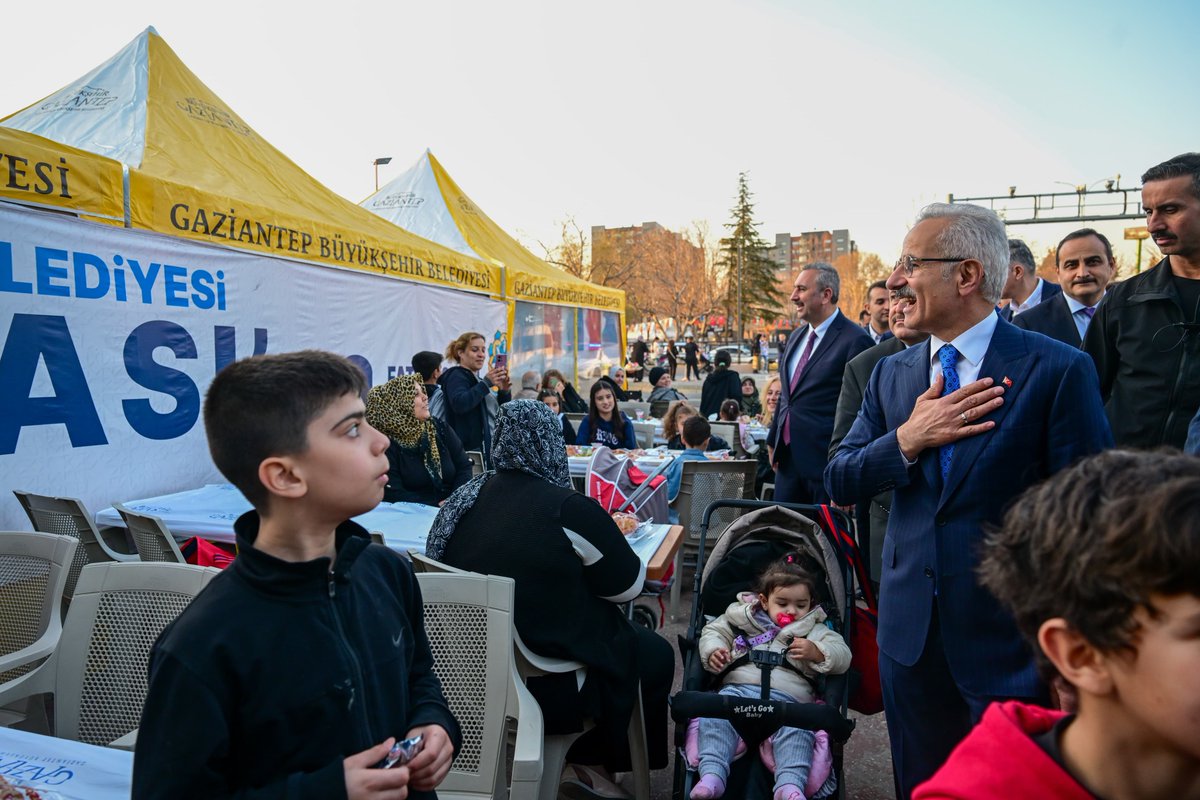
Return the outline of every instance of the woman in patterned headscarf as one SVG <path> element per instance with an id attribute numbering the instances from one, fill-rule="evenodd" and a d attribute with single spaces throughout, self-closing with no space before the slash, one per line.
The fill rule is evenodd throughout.
<path id="1" fill-rule="evenodd" d="M 560 420 L 545 403 L 518 399 L 499 408 L 492 451 L 494 467 L 456 491 L 439 511 L 426 544 L 426 555 L 461 569 L 511 577 L 515 582 L 515 624 L 523 640 L 533 651 L 551 657 L 575 659 L 589 666 L 583 688 L 576 687 L 574 673 L 531 681 L 529 687 L 542 706 L 547 733 L 580 731 L 583 718 L 591 717 L 598 723 L 574 743 L 567 759 L 574 765 L 601 765 L 611 770 L 628 769 L 628 745 L 625 736 L 640 680 L 652 769 L 667 766 L 666 701 L 674 674 L 674 654 L 665 639 L 628 621 L 618 604 L 631 601 L 642 591 L 645 568 L 607 513 L 596 502 L 572 489 Z M 571 781 L 597 781 L 597 774 L 577 766 Z"/>
<path id="2" fill-rule="evenodd" d="M 389 480 L 383 497 L 386 502 L 412 502 L 440 506 L 452 492 L 469 481 L 472 473 L 470 461 L 457 436 L 449 426 L 431 418 L 421 376 L 413 374 L 399 376 L 369 391 L 366 406 L 366 419 L 371 426 L 388 436 L 391 441 L 387 454 L 389 461 Z"/>

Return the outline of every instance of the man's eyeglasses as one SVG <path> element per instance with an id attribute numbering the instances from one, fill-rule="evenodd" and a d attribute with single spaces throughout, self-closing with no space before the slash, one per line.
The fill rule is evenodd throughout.
<path id="1" fill-rule="evenodd" d="M 901 256 L 894 266 L 894 271 L 897 269 L 903 270 L 906 277 L 911 277 L 915 268 L 921 266 L 925 263 L 957 263 L 967 260 L 964 258 L 949 258 L 917 257 L 905 254 Z"/>

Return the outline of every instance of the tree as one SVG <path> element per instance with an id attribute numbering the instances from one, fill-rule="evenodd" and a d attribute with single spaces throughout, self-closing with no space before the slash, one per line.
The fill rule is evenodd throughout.
<path id="1" fill-rule="evenodd" d="M 724 304 L 728 315 L 736 319 L 738 315 L 740 294 L 740 319 L 758 317 L 771 321 L 779 316 L 781 296 L 776 284 L 776 266 L 767 256 L 768 245 L 758 231 L 758 223 L 754 220 L 752 196 L 748 186 L 747 174 L 743 171 L 739 176 L 736 202 L 731 212 L 731 221 L 725 224 L 729 236 L 722 239 L 718 264 L 725 282 Z M 743 338 L 744 330 L 737 330 L 738 342 Z"/>

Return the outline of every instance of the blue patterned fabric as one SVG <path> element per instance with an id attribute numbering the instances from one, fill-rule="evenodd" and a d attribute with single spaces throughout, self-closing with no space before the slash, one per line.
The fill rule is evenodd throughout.
<path id="1" fill-rule="evenodd" d="M 952 345 L 947 343 L 941 347 L 938 353 L 944 379 L 944 383 L 941 395 L 945 396 L 959 389 L 960 383 L 956 368 L 959 353 Z M 949 443 L 939 448 L 940 471 L 943 481 L 947 478 L 951 466 L 954 449 L 954 443 Z"/>

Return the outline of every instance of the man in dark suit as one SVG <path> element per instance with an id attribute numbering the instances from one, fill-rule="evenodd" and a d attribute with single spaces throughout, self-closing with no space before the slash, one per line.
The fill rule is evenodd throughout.
<path id="1" fill-rule="evenodd" d="M 1013 318 L 1062 293 L 1061 287 L 1037 276 L 1036 271 L 1037 267 L 1033 255 L 1026 243 L 1018 239 L 1009 239 L 1008 243 L 1009 249 L 1009 267 L 1005 284 L 1000 297 L 1011 301 L 1000 310 L 1001 318 L 1011 322 Z"/>
<path id="2" fill-rule="evenodd" d="M 885 282 L 881 280 L 873 283 L 868 287 L 867 300 L 868 323 L 863 328 L 872 338 L 873 344 L 878 344 L 893 337 L 889 322 L 891 305 L 890 295 Z"/>
<path id="3" fill-rule="evenodd" d="M 837 272 L 830 264 L 818 262 L 807 266 L 795 280 L 791 300 L 805 324 L 790 336 L 779 361 L 783 392 L 767 438 L 770 460 L 776 471 L 774 498 L 782 502 L 822 503 L 827 500 L 823 477 L 842 378 L 847 361 L 872 346 L 871 336 L 837 309 L 841 281 Z"/>
<path id="4" fill-rule="evenodd" d="M 832 458 L 838 447 L 849 431 L 858 413 L 869 378 L 876 365 L 885 357 L 901 352 L 907 347 L 918 344 L 928 338 L 928 334 L 908 328 L 905 322 L 905 311 L 912 299 L 911 290 L 905 286 L 890 293 L 889 329 L 893 335 L 850 360 L 846 367 L 836 410 L 834 426 L 828 456 Z M 857 502 L 858 539 L 861 550 L 868 554 L 870 577 L 877 587 L 879 582 L 882 546 L 892 499 L 890 490 L 869 499 L 863 498 Z"/>
<path id="5" fill-rule="evenodd" d="M 893 488 L 893 504 L 883 548 L 878 638 L 880 672 L 897 781 L 903 798 L 934 773 L 992 700 L 1015 698 L 1044 702 L 1049 695 L 1013 622 L 976 579 L 977 554 L 987 526 L 997 523 L 1018 493 L 1083 456 L 1113 445 L 1100 397 L 1096 372 L 1087 354 L 1004 322 L 994 310 L 1009 269 L 1004 224 L 991 210 L 964 204 L 926 206 L 904 241 L 903 254 L 887 283 L 890 289 L 910 288 L 914 299 L 904 314 L 907 326 L 930 333 L 930 340 L 881 361 L 871 375 L 859 414 L 826 470 L 826 484 L 834 501 L 845 505 Z"/>
<path id="6" fill-rule="evenodd" d="M 1040 333 L 1077 348 L 1081 348 L 1083 337 L 1109 282 L 1115 273 L 1116 266 L 1109 240 L 1102 234 L 1089 228 L 1072 231 L 1056 247 L 1056 267 L 1062 293 L 1013 318 L 1013 323 L 1019 327 Z"/>

